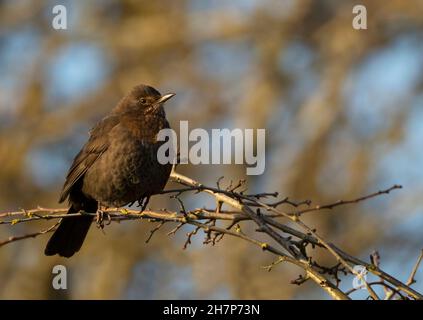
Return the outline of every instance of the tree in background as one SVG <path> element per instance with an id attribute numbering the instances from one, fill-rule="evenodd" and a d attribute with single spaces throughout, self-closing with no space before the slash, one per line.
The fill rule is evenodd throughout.
<path id="1" fill-rule="evenodd" d="M 230 127 L 267 129 L 266 172 L 258 177 L 246 177 L 251 192 L 274 191 L 294 199 L 309 199 L 316 203 L 331 203 L 335 199 L 350 199 L 400 182 L 405 189 L 386 198 L 361 203 L 325 214 L 307 216 L 306 221 L 333 243 L 366 261 L 375 248 L 380 252 L 382 266 L 397 278 L 406 282 L 422 244 L 421 192 L 423 188 L 421 139 L 422 103 L 422 1 L 361 1 L 367 8 L 368 30 L 352 29 L 354 1 L 233 1 L 226 3 L 203 1 L 111 1 L 84 2 L 60 1 L 0 1 L 0 208 L 5 211 L 42 206 L 54 207 L 69 163 L 86 138 L 90 126 L 110 110 L 127 89 L 138 83 L 147 83 L 161 89 L 177 92 L 177 98 L 167 113 L 175 128 L 180 120 L 188 120 L 191 127 L 213 128 Z M 162 228 L 146 246 L 145 241 L 152 227 L 149 223 L 123 223 L 105 229 L 107 236 L 94 230 L 76 260 L 48 259 L 41 254 L 45 242 L 41 237 L 4 246 L 0 249 L 0 298 L 49 298 L 64 294 L 72 298 L 325 298 L 324 293 L 309 282 L 299 286 L 288 284 L 301 272 L 293 266 L 281 265 L 268 272 L 259 267 L 271 264 L 274 258 L 242 241 L 228 237 L 214 246 L 203 246 L 201 237 L 185 250 L 180 250 L 193 226 L 186 226 L 171 239 Z M 234 181 L 246 178 L 244 166 L 202 166 L 180 165 L 178 171 L 212 186 L 221 175 Z M 50 289 L 51 268 L 57 263 L 66 263 L 71 277 L 70 289 L 64 293 Z M 54 30 L 51 25 L 53 6 L 60 3 L 68 8 L 68 30 Z M 0 227 L 0 240 L 14 234 L 37 231 L 49 224 L 42 221 L 32 224 L 18 224 L 11 228 Z M 155 198 L 150 207 L 179 211 L 179 202 L 164 195 Z M 215 205 L 213 200 L 180 195 L 186 206 L 192 208 Z M 416 290 L 422 288 L 417 274 Z M 331 259 L 322 253 L 320 260 Z"/>

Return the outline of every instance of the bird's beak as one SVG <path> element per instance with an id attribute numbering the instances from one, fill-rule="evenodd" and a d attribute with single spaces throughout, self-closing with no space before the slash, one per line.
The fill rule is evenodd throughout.
<path id="1" fill-rule="evenodd" d="M 175 93 L 169 93 L 162 96 L 162 97 L 157 100 L 156 104 L 161 104 L 165 102 L 174 96 L 175 96 Z"/>

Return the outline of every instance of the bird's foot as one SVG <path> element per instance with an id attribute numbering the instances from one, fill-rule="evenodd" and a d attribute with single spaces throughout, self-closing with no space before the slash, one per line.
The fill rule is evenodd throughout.
<path id="1" fill-rule="evenodd" d="M 99 229 L 103 230 L 105 225 L 109 225 L 111 222 L 111 218 L 109 214 L 101 209 L 98 209 L 96 213 L 96 224 Z M 106 220 L 106 224 L 105 222 Z"/>
<path id="2" fill-rule="evenodd" d="M 142 208 L 141 209 L 140 212 L 142 213 L 146 208 L 148 204 L 150 197 L 148 196 L 149 197 L 144 197 L 138 200 L 138 206 Z"/>

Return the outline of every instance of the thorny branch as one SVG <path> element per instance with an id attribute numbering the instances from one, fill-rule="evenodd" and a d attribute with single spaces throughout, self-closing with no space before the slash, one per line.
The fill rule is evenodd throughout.
<path id="1" fill-rule="evenodd" d="M 215 187 L 207 186 L 173 171 L 170 179 L 181 185 L 181 188 L 162 191 L 177 200 L 180 208 L 179 213 L 164 209 L 156 211 L 148 210 L 142 211 L 126 208 L 103 208 L 111 221 L 135 220 L 140 219 L 158 223 L 152 229 L 146 240 L 148 243 L 155 233 L 167 222 L 177 224 L 167 235 L 173 235 L 185 225 L 190 225 L 195 228 L 186 234 L 187 238 L 183 246 L 185 250 L 201 229 L 205 235 L 203 243 L 215 245 L 225 235 L 240 238 L 276 256 L 275 262 L 263 268 L 269 271 L 282 262 L 294 264 L 304 270 L 305 274 L 290 282 L 299 285 L 309 280 L 314 281 L 334 299 L 350 299 L 349 295 L 357 289 L 354 288 L 344 293 L 339 287 L 342 277 L 348 274 L 356 276 L 367 290 L 372 299 L 380 299 L 372 287 L 381 285 L 385 291 L 385 299 L 396 297 L 400 299 L 423 299 L 423 295 L 410 287 L 415 281 L 415 275 L 423 257 L 422 251 L 406 284 L 381 270 L 377 253 L 373 253 L 370 264 L 348 254 L 333 244 L 328 242 L 300 219 L 303 214 L 328 210 L 341 206 L 358 203 L 390 192 L 402 186 L 396 185 L 365 196 L 350 200 L 341 200 L 324 205 L 311 206 L 311 200 L 295 202 L 286 198 L 278 199 L 278 192 L 250 194 L 246 193 L 245 181 L 231 182 L 226 188 L 222 187 L 223 177 L 218 180 Z M 0 243 L 0 247 L 12 242 L 35 237 L 55 230 L 58 224 L 57 219 L 64 219 L 81 215 L 90 215 L 94 218 L 96 214 L 84 212 L 67 214 L 67 208 L 47 208 L 39 207 L 34 209 L 0 213 L 0 225 L 12 225 L 39 220 L 55 220 L 55 224 L 44 230 L 19 236 L 12 236 Z M 199 208 L 187 210 L 180 196 L 186 192 L 207 193 L 216 199 L 216 208 Z M 335 259 L 335 265 L 331 267 L 321 265 L 311 254 L 316 247 L 326 249 Z M 267 235 L 270 241 L 264 242 L 242 231 L 240 222 L 250 221 L 256 225 L 256 232 Z M 380 281 L 367 282 L 361 273 L 355 272 L 354 265 L 361 265 L 370 273 L 378 277 Z M 292 207 L 292 212 L 279 209 L 282 204 Z M 286 222 L 292 222 L 290 227 Z"/>

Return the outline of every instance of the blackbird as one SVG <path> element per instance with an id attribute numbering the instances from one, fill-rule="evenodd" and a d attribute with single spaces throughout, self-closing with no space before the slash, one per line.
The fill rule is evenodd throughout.
<path id="1" fill-rule="evenodd" d="M 100 214 L 100 206 L 113 207 L 120 207 L 138 201 L 144 211 L 151 195 L 161 192 L 167 182 L 172 168 L 172 164 L 160 164 L 157 159 L 157 150 L 165 141 L 156 141 L 156 136 L 161 129 L 170 128 L 164 112 L 163 104 L 176 94 L 170 93 L 162 96 L 156 89 L 146 85 L 137 85 L 121 100 L 108 116 L 104 118 L 91 129 L 89 140 L 75 157 L 67 175 L 60 197 L 59 203 L 68 198 L 70 207 L 67 214 L 82 211 Z M 57 254 L 64 257 L 70 257 L 80 249 L 93 220 L 93 216 L 83 215 L 63 219 L 47 244 L 45 254 L 49 256 Z"/>

